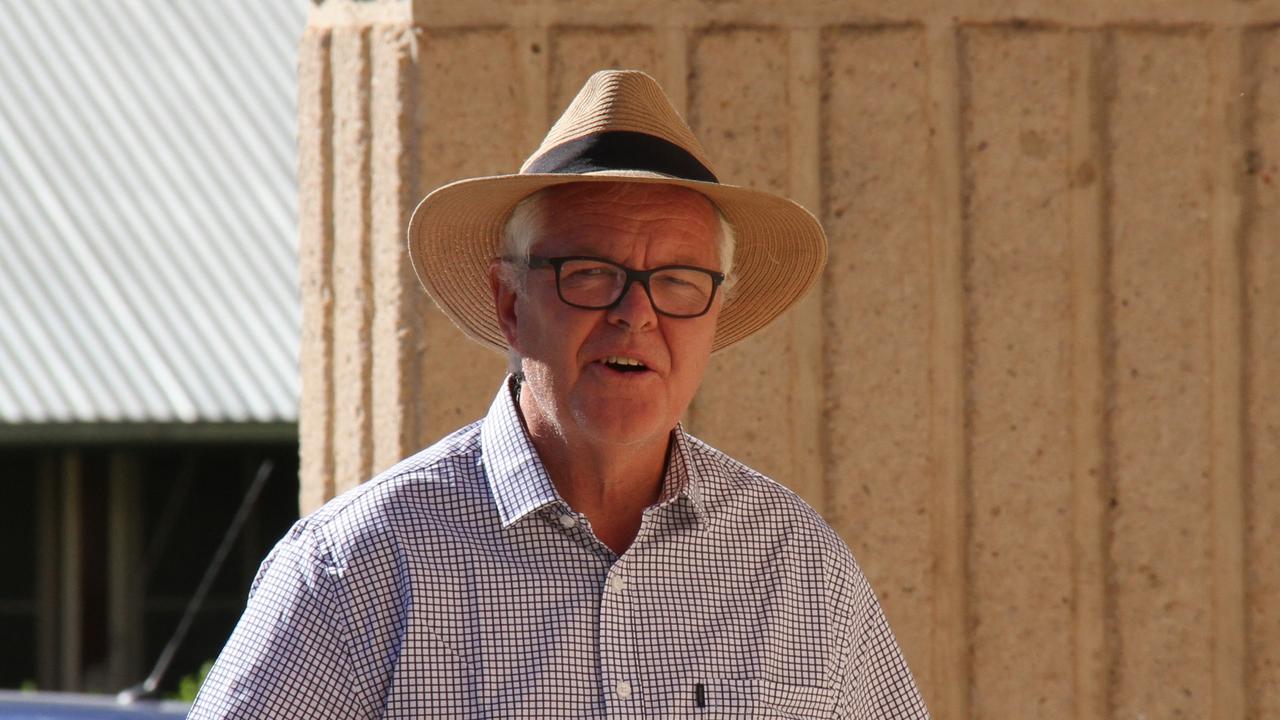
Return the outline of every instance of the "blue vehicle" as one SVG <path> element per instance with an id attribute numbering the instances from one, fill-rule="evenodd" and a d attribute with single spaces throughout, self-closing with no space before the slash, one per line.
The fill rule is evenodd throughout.
<path id="1" fill-rule="evenodd" d="M 190 707 L 185 703 L 176 701 L 142 700 L 122 703 L 116 696 L 68 693 L 0 690 L 0 720 L 105 720 L 185 718 Z"/>

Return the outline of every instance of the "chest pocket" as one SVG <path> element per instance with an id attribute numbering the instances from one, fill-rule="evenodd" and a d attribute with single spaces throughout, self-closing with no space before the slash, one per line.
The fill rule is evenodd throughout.
<path id="1" fill-rule="evenodd" d="M 825 687 L 788 684 L 761 678 L 751 679 L 726 679 L 704 682 L 700 693 L 697 684 L 663 688 L 653 704 L 658 718 L 702 718 L 706 720 L 751 719 L 776 718 L 790 720 L 805 720 L 818 717 L 830 717 L 834 713 L 836 696 L 834 690 Z"/>

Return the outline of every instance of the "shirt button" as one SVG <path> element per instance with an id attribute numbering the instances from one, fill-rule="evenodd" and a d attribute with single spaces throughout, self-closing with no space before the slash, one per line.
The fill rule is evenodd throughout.
<path id="1" fill-rule="evenodd" d="M 615 690 L 618 697 L 624 700 L 631 699 L 633 690 L 631 684 L 625 680 L 621 680 L 615 685 Z"/>
<path id="2" fill-rule="evenodd" d="M 566 529 L 571 529 L 577 525 L 577 519 L 575 516 L 568 514 L 559 515 L 559 523 Z"/>
<path id="3" fill-rule="evenodd" d="M 619 576 L 615 575 L 610 577 L 607 584 L 608 584 L 609 589 L 615 593 L 621 593 L 625 588 L 625 581 Z"/>

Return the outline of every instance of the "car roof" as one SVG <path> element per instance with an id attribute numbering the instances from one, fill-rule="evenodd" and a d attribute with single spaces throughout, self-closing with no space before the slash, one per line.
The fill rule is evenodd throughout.
<path id="1" fill-rule="evenodd" d="M 0 717 L 9 720 L 121 720 L 127 718 L 185 718 L 189 708 L 188 704 L 176 701 L 141 700 L 130 703 L 120 703 L 113 695 L 103 695 L 53 692 L 0 690 Z"/>

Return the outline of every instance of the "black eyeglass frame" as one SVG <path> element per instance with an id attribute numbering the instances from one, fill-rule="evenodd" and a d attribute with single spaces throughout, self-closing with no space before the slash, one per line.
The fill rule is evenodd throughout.
<path id="1" fill-rule="evenodd" d="M 692 265 L 666 265 L 644 270 L 637 270 L 607 259 L 593 256 L 570 256 L 552 257 L 529 255 L 527 265 L 529 269 L 553 268 L 555 271 L 557 294 L 560 300 L 571 307 L 589 310 L 610 310 L 618 306 L 626 296 L 632 284 L 639 283 L 644 290 L 655 312 L 664 316 L 680 319 L 690 319 L 703 316 L 710 310 L 719 287 L 727 278 L 724 273 Z M 617 298 L 610 303 L 603 305 L 585 305 L 568 301 L 561 290 L 561 266 L 570 261 L 587 261 L 596 262 L 619 268 L 625 275 L 625 280 Z M 650 278 L 655 274 L 670 270 L 690 270 L 705 274 L 711 278 L 712 286 L 706 305 L 700 312 L 689 314 L 677 314 L 661 310 L 654 300 L 650 285 Z M 510 262 L 519 262 L 520 258 L 503 258 Z"/>

